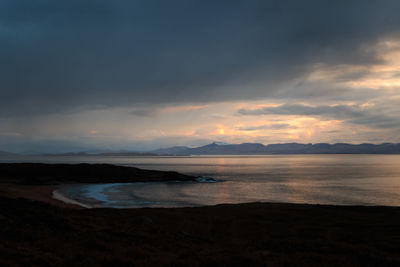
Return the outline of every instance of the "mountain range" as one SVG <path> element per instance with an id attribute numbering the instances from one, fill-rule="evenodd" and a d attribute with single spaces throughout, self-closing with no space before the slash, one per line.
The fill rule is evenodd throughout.
<path id="1" fill-rule="evenodd" d="M 17 154 L 4 151 L 0 151 L 0 157 L 4 158 L 17 157 L 25 155 L 58 156 L 130 156 L 134 157 L 166 155 L 169 156 L 174 155 L 178 156 L 201 155 L 258 155 L 281 154 L 400 154 L 400 143 L 394 143 L 372 144 L 365 143 L 361 144 L 335 143 L 337 144 L 322 143 L 310 144 L 292 143 L 272 144 L 266 145 L 259 143 L 228 144 L 217 142 L 198 147 L 175 146 L 167 148 L 162 148 L 147 152 L 124 151 L 106 152 L 90 152 L 68 153 L 40 154 L 36 153 L 24 154 Z"/>
<path id="2" fill-rule="evenodd" d="M 290 143 L 265 145 L 258 143 L 225 144 L 213 143 L 203 146 L 192 148 L 184 146 L 178 146 L 150 151 L 154 154 L 163 155 L 255 155 L 278 154 L 400 154 L 400 144 L 387 143 L 381 144 L 354 144 L 342 143 L 330 144 L 326 143 L 308 144 Z"/>

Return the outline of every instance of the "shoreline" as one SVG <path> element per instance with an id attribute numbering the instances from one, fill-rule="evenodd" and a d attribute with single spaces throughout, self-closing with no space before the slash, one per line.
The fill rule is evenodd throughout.
<path id="1" fill-rule="evenodd" d="M 224 202 L 212 204 L 184 205 L 168 206 L 164 205 L 154 206 L 124 206 L 123 209 L 131 209 L 154 208 L 161 208 L 165 209 L 176 208 L 184 208 L 205 207 L 209 207 L 221 205 L 242 205 L 255 203 L 266 204 L 300 205 L 319 206 L 346 207 L 365 207 L 400 208 L 400 206 L 389 205 L 369 204 L 347 204 L 325 203 L 296 202 L 266 201 L 258 200 L 260 201 L 238 202 Z M 62 205 L 58 205 L 51 200 L 57 200 L 58 204 L 63 203 L 69 205 L 79 206 L 80 208 L 91 209 L 101 209 L 105 208 L 110 209 L 121 209 L 121 207 L 110 206 L 106 205 L 91 205 L 92 201 L 89 202 L 79 201 L 70 197 L 61 191 L 60 187 L 65 186 L 72 185 L 70 184 L 63 184 L 56 187 L 47 198 L 43 197 L 41 201 L 58 206 L 64 206 Z M 89 198 L 94 200 L 93 201 L 108 202 L 103 199 L 99 200 L 96 196 L 92 196 Z M 106 187 L 116 185 L 113 183 L 102 183 L 101 186 Z M 118 185 L 131 184 L 136 184 L 134 183 L 118 183 Z M 81 185 L 89 185 L 87 184 L 73 184 L 74 186 Z M 0 190 L 0 197 L 2 196 Z M 137 183 L 143 183 L 142 181 Z"/>
<path id="2" fill-rule="evenodd" d="M 52 198 L 67 204 L 69 204 L 75 205 L 88 209 L 94 208 L 92 206 L 85 204 L 70 198 L 65 195 L 61 193 L 59 188 L 58 188 L 54 190 L 53 189 L 51 197 L 53 197 Z"/>
<path id="3" fill-rule="evenodd" d="M 113 183 L 152 182 L 175 181 L 195 181 L 197 177 L 186 175 L 172 171 L 159 171 L 142 169 L 109 164 L 89 164 L 85 163 L 75 164 L 56 164 L 34 163 L 0 163 L 0 197 L 5 197 L 14 199 L 23 198 L 30 200 L 39 201 L 60 207 L 76 209 L 86 209 L 92 206 L 69 198 L 58 191 L 58 187 L 64 184 L 90 184 Z"/>
<path id="4" fill-rule="evenodd" d="M 117 184 L 151 182 L 186 181 L 197 181 L 201 178 L 187 175 L 171 171 L 153 171 L 107 164 L 48 164 L 22 163 L 4 164 L 0 163 L 0 196 L 12 198 L 23 198 L 31 200 L 40 201 L 56 206 L 77 209 L 82 209 L 95 208 L 91 202 L 87 203 L 73 199 L 62 193 L 59 187 L 63 185 L 82 184 Z M 322 205 L 345 206 L 384 206 L 382 205 L 363 205 L 355 204 L 345 205 L 329 204 L 319 204 Z M 291 203 L 294 204 L 305 204 L 318 205 L 318 203 Z M 396 207 L 394 206 L 385 206 L 388 207 Z"/>
<path id="5" fill-rule="evenodd" d="M 83 209 L 84 207 L 76 203 L 65 201 L 53 197 L 53 192 L 58 190 L 58 185 L 26 185 L 4 184 L 0 184 L 0 197 L 4 197 L 12 199 L 24 199 L 32 201 L 37 201 L 41 202 L 62 208 L 77 209 Z"/>

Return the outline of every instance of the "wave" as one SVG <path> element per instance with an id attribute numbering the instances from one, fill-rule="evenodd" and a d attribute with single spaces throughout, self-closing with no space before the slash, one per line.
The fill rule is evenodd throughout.
<path id="1" fill-rule="evenodd" d="M 88 205 L 77 201 L 69 198 L 67 197 L 58 190 L 54 190 L 52 193 L 52 196 L 53 198 L 68 204 L 72 204 L 80 206 L 86 208 L 91 208 L 93 207 Z"/>
<path id="2" fill-rule="evenodd" d="M 197 182 L 202 183 L 213 183 L 220 182 L 219 180 L 209 177 L 199 176 L 201 177 L 197 177 L 196 180 Z"/>

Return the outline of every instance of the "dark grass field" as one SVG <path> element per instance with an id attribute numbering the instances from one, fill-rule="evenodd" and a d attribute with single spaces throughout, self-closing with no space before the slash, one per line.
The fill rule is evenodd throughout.
<path id="1" fill-rule="evenodd" d="M 81 266 L 99 265 L 130 266 L 263 266 L 377 266 L 400 265 L 400 209 L 385 207 L 349 207 L 260 203 L 193 208 L 165 209 L 105 209 L 75 210 L 53 206 L 45 203 L 19 199 L 0 198 L 0 265 L 38 265 L 43 266 L 58 265 Z"/>

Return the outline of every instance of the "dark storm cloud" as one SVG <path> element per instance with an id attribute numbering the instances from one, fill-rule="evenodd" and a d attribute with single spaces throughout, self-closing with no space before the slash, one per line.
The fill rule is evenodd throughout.
<path id="1" fill-rule="evenodd" d="M 238 115 L 289 115 L 312 116 L 316 116 L 325 119 L 331 119 L 342 120 L 354 124 L 366 125 L 379 128 L 395 128 L 400 127 L 400 117 L 395 114 L 386 114 L 382 108 L 372 107 L 364 107 L 357 105 L 333 105 L 331 106 L 327 105 L 311 106 L 300 104 L 285 104 L 275 107 L 269 107 L 258 109 L 242 109 L 238 110 Z"/>
<path id="2" fill-rule="evenodd" d="M 1 81 L 0 116 L 62 111 L 66 109 L 99 106 L 131 106 L 137 104 L 158 104 L 178 102 L 199 102 L 254 99 L 267 96 L 278 88 L 278 84 L 303 75 L 313 63 L 320 62 L 327 64 L 370 64 L 378 60 L 373 49 L 366 49 L 366 45 L 372 45 L 383 38 L 397 34 L 400 24 L 399 1 L 251 1 L 84 1 L 28 1 L 2 0 L 0 4 L 0 69 Z M 248 86 L 254 83 L 265 83 L 269 86 Z"/>

